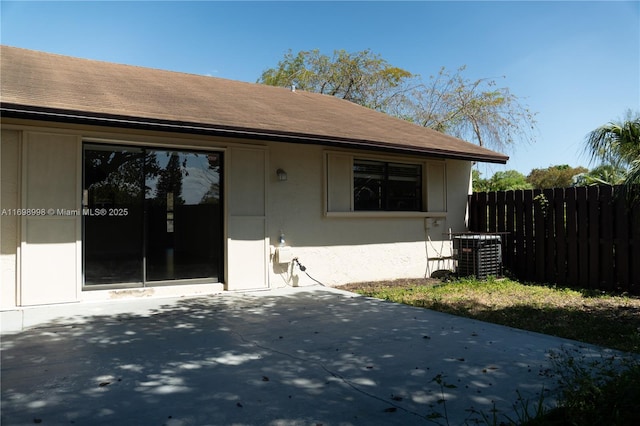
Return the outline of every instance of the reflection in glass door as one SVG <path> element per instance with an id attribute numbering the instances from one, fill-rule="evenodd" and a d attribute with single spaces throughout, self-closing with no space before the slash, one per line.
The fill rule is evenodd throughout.
<path id="1" fill-rule="evenodd" d="M 150 155 L 155 155 L 156 173 L 146 175 L 147 234 L 146 267 L 148 281 L 205 278 L 216 276 L 220 250 L 221 232 L 219 169 L 219 153 L 205 154 L 172 151 L 153 151 Z"/>
<path id="2" fill-rule="evenodd" d="M 134 283 L 143 283 L 142 257 L 143 253 L 143 169 L 144 155 L 142 150 L 134 148 L 95 147 L 85 147 L 84 156 L 83 216 L 84 228 L 84 272 L 85 284 Z"/>
<path id="3" fill-rule="evenodd" d="M 207 282 L 217 282 L 222 273 L 221 153 L 188 151 L 142 149 L 86 144 L 84 148 L 84 222 L 84 286 L 94 286 L 99 284 L 134 286 L 164 282 L 200 279 Z"/>

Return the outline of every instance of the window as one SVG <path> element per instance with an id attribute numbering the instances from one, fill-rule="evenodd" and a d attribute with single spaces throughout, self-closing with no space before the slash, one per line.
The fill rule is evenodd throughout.
<path id="1" fill-rule="evenodd" d="M 422 211 L 422 166 L 418 164 L 404 164 L 369 160 L 353 159 L 353 166 L 354 189 L 353 198 L 355 211 Z"/>

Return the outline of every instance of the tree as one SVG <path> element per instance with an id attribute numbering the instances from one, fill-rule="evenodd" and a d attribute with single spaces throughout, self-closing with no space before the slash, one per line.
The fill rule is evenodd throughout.
<path id="1" fill-rule="evenodd" d="M 219 204 L 221 196 L 220 179 L 220 170 L 221 158 L 219 154 L 215 153 L 209 153 L 207 156 L 208 167 L 207 168 L 208 173 L 204 176 L 208 182 L 209 188 L 200 200 L 200 204 Z"/>
<path id="2" fill-rule="evenodd" d="M 535 115 L 506 87 L 498 88 L 495 80 L 487 78 L 471 80 L 462 75 L 465 68 L 464 66 L 452 74 L 443 67 L 436 76 L 430 76 L 429 81 L 418 86 L 412 92 L 413 110 L 413 120 L 421 125 L 468 140 L 473 140 L 481 146 L 489 146 L 503 151 L 518 139 L 529 142 L 533 140 L 533 133 L 535 129 Z"/>
<path id="3" fill-rule="evenodd" d="M 472 192 L 485 192 L 490 191 L 489 187 L 489 183 L 488 179 L 481 178 L 482 173 L 476 169 L 472 169 Z"/>
<path id="4" fill-rule="evenodd" d="M 476 192 L 499 191 L 513 190 L 532 189 L 532 186 L 527 181 L 525 176 L 521 173 L 515 170 L 509 170 L 501 172 L 497 172 L 489 179 L 481 179 L 481 173 L 477 170 L 472 170 L 473 178 L 473 191 Z"/>
<path id="5" fill-rule="evenodd" d="M 574 186 L 584 186 L 604 184 L 607 185 L 618 185 L 624 183 L 626 176 L 626 170 L 622 168 L 607 164 L 603 164 L 590 170 L 587 172 L 574 176 Z"/>
<path id="6" fill-rule="evenodd" d="M 501 172 L 496 172 L 490 180 L 491 191 L 517 190 L 526 189 L 531 189 L 532 187 L 527 181 L 525 176 L 521 173 L 515 170 L 509 170 Z"/>
<path id="7" fill-rule="evenodd" d="M 293 54 L 290 50 L 276 67 L 265 70 L 257 81 L 264 84 L 289 87 L 293 85 L 302 90 L 332 95 L 466 140 L 474 141 L 479 145 L 504 150 L 518 140 L 532 142 L 536 116 L 506 87 L 498 87 L 495 80 L 487 78 L 473 80 L 462 76 L 466 67 L 461 67 L 454 74 L 442 67 L 436 76 L 432 76 L 424 83 L 419 76 L 389 64 L 386 60 L 368 50 L 350 54 L 342 50 L 336 50 L 331 58 L 316 50 Z"/>
<path id="8" fill-rule="evenodd" d="M 185 204 L 182 195 L 183 169 L 185 165 L 180 163 L 180 155 L 176 152 L 166 153 L 169 158 L 166 166 L 159 171 L 159 179 L 158 179 L 155 191 L 155 199 L 159 201 L 161 204 L 168 203 L 167 194 L 172 194 L 171 196 L 172 202 L 176 205 Z"/>
<path id="9" fill-rule="evenodd" d="M 574 168 L 567 165 L 556 165 L 543 169 L 533 169 L 527 177 L 527 182 L 531 184 L 534 189 L 563 188 L 572 186 L 575 182 L 574 177 L 581 174 L 588 172 L 588 169 L 584 167 L 578 167 Z"/>
<path id="10" fill-rule="evenodd" d="M 405 90 L 404 84 L 413 76 L 410 72 L 390 65 L 386 60 L 368 50 L 355 53 L 349 53 L 343 50 L 335 50 L 332 57 L 321 54 L 318 49 L 309 51 L 301 51 L 294 55 L 290 50 L 276 67 L 265 70 L 259 79 L 258 83 L 276 86 L 290 87 L 294 86 L 302 90 L 335 96 L 379 111 L 386 112 L 394 108 L 392 104 L 402 101 L 402 94 Z"/>
<path id="11" fill-rule="evenodd" d="M 160 169 L 158 165 L 155 153 L 146 154 L 133 150 L 122 149 L 113 151 L 87 150 L 85 154 L 85 182 L 94 201 L 107 202 L 117 204 L 126 204 L 136 202 L 149 191 L 149 187 L 141 188 L 140 183 L 144 176 L 152 178 L 158 175 Z"/>
<path id="12" fill-rule="evenodd" d="M 586 149 L 591 156 L 591 161 L 599 161 L 604 165 L 609 165 L 616 169 L 621 169 L 625 171 L 624 185 L 629 189 L 636 185 L 640 185 L 640 114 L 628 110 L 626 114 L 625 119 L 611 122 L 596 129 L 588 134 L 586 138 Z"/>

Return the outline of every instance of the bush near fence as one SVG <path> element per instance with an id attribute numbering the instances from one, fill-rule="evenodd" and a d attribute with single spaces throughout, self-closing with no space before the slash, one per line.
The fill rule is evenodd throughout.
<path id="1" fill-rule="evenodd" d="M 503 234 L 503 267 L 520 280 L 560 285 L 595 290 L 625 292 L 640 296 L 640 202 L 630 202 L 624 195 L 623 186 L 597 186 L 562 188 L 539 190 L 523 190 L 473 193 L 469 199 L 469 228 L 470 232 Z"/>

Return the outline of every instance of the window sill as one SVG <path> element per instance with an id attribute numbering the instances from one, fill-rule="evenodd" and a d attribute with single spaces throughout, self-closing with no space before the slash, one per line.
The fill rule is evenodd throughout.
<path id="1" fill-rule="evenodd" d="M 349 212 L 325 212 L 325 217 L 332 218 L 445 218 L 447 214 L 446 212 L 427 212 L 419 211 L 421 212 L 411 211 L 351 211 Z"/>

